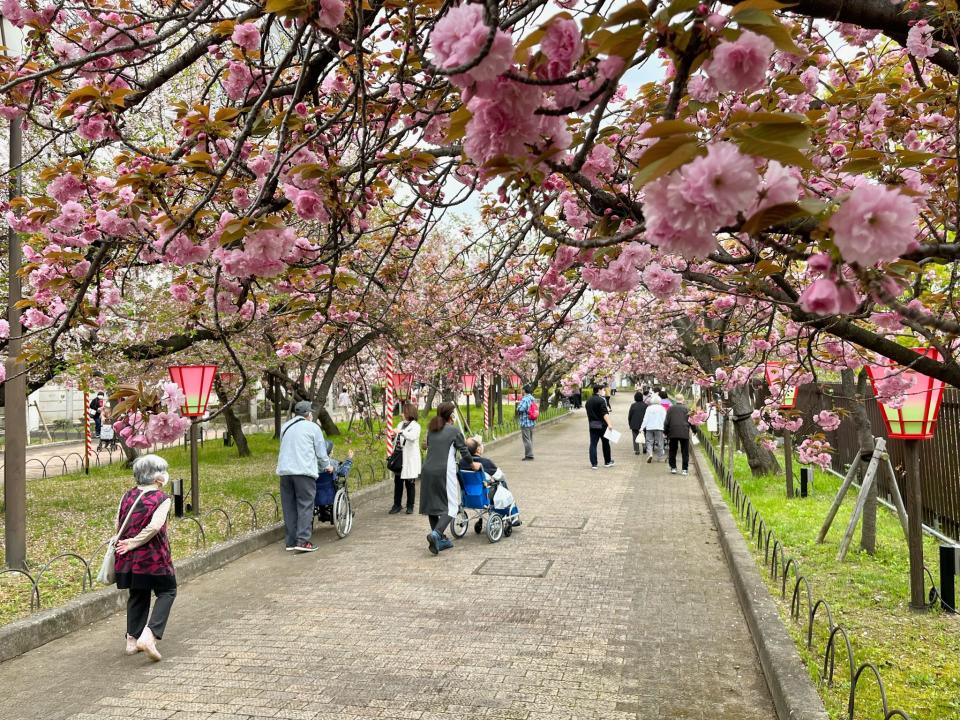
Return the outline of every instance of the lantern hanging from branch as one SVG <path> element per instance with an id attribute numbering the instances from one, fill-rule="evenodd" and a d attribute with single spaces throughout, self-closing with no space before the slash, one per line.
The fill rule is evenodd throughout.
<path id="1" fill-rule="evenodd" d="M 767 361 L 765 368 L 765 372 L 766 380 L 771 389 L 775 387 L 780 388 L 782 392 L 782 397 L 780 405 L 780 409 L 791 409 L 796 406 L 797 398 L 797 390 L 796 386 L 790 385 L 783 385 L 783 380 L 784 374 L 783 363 L 776 361 Z"/>
<path id="2" fill-rule="evenodd" d="M 867 373 L 876 396 L 881 397 L 877 385 L 893 375 L 902 374 L 905 387 L 903 404 L 889 404 L 879 400 L 882 412 L 882 416 L 890 438 L 910 440 L 929 439 L 933 437 L 941 405 L 943 390 L 943 382 L 921 374 L 911 369 L 900 367 L 889 361 L 867 366 Z M 934 348 L 913 348 L 918 354 L 938 361 L 942 359 L 939 352 Z"/>

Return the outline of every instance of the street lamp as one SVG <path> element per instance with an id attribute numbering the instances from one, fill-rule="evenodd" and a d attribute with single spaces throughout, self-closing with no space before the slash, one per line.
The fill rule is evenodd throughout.
<path id="1" fill-rule="evenodd" d="M 461 378 L 462 384 L 467 402 L 467 425 L 469 429 L 471 425 L 470 419 L 471 399 L 471 395 L 474 389 L 477 377 L 477 374 L 463 374 Z"/>
<path id="2" fill-rule="evenodd" d="M 925 593 L 922 530 L 922 490 L 919 468 L 919 441 L 933 438 L 941 404 L 943 391 L 943 382 L 921 374 L 912 369 L 896 367 L 891 361 L 865 367 L 875 395 L 879 397 L 876 385 L 891 375 L 902 374 L 903 379 L 909 383 L 903 404 L 895 407 L 881 401 L 881 413 L 889 438 L 904 440 L 904 457 L 906 468 L 908 504 L 908 537 L 910 568 L 911 607 L 918 610 L 925 609 Z M 912 348 L 918 355 L 941 361 L 941 354 L 934 348 Z"/>
<path id="3" fill-rule="evenodd" d="M 401 401 L 405 402 L 409 399 L 411 387 L 413 379 L 413 374 L 407 373 L 395 373 L 395 383 L 398 397 Z"/>
<path id="4" fill-rule="evenodd" d="M 197 442 L 199 423 L 197 419 L 203 416 L 206 411 L 211 390 L 217 369 L 217 365 L 173 365 L 168 368 L 171 378 L 179 387 L 186 397 L 180 411 L 183 416 L 193 418 L 190 431 L 191 475 L 191 499 L 192 509 L 195 514 L 200 514 L 198 453 Z"/>
<path id="5" fill-rule="evenodd" d="M 768 361 L 765 366 L 766 380 L 771 389 L 778 386 L 783 394 L 779 405 L 780 409 L 793 409 L 797 401 L 797 387 L 791 385 L 783 386 L 783 363 L 776 361 Z M 794 497 L 794 489 L 792 461 L 793 457 L 792 442 L 792 433 L 785 427 L 783 432 L 785 467 L 787 499 Z"/>

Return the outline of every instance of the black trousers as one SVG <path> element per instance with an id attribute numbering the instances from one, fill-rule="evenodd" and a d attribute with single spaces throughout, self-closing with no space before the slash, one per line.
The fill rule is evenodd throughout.
<path id="1" fill-rule="evenodd" d="M 428 515 L 431 530 L 435 530 L 439 535 L 443 536 L 447 528 L 453 520 L 453 518 L 445 513 L 444 515 Z"/>
<path id="2" fill-rule="evenodd" d="M 635 454 L 640 454 L 642 451 L 645 452 L 645 438 L 643 434 L 640 430 L 631 430 L 632 433 L 633 447 Z"/>
<path id="3" fill-rule="evenodd" d="M 669 438 L 668 462 L 671 469 L 676 469 L 677 449 L 679 445 L 682 456 L 682 470 L 688 470 L 689 462 L 689 439 Z"/>
<path id="4" fill-rule="evenodd" d="M 156 598 L 152 614 L 150 612 L 151 590 L 130 588 L 127 606 L 127 633 L 133 637 L 139 637 L 145 628 L 149 626 L 154 636 L 158 639 L 162 638 L 172 605 L 176 596 L 176 587 L 156 592 Z"/>
<path id="5" fill-rule="evenodd" d="M 591 465 L 596 467 L 598 463 L 597 452 L 597 444 L 599 441 L 602 445 L 602 451 L 605 465 L 611 463 L 611 452 L 610 443 L 608 439 L 604 437 L 605 428 L 596 429 L 589 428 L 590 438 L 589 457 Z"/>
<path id="6" fill-rule="evenodd" d="M 404 487 L 406 488 L 407 498 L 406 506 L 408 510 L 414 508 L 415 494 L 415 479 L 409 479 L 405 480 L 401 478 L 399 473 L 394 473 L 394 480 L 395 484 L 394 491 L 394 496 L 393 507 L 401 507 L 401 503 L 403 495 Z"/>

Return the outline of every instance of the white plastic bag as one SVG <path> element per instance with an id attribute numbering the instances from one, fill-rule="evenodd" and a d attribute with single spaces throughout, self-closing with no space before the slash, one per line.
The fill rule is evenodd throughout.
<path id="1" fill-rule="evenodd" d="M 505 510 L 510 508 L 514 503 L 514 498 L 511 492 L 501 484 L 495 492 L 493 500 L 494 502 L 494 507 L 499 510 Z"/>

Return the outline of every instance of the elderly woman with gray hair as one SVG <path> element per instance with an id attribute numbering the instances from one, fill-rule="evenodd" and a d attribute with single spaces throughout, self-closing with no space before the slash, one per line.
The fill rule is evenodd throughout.
<path id="1" fill-rule="evenodd" d="M 126 492 L 121 499 L 117 512 L 116 525 L 118 536 L 115 565 L 117 588 L 128 589 L 126 651 L 130 655 L 142 652 L 155 661 L 162 659 L 155 642 L 162 637 L 176 593 L 177 584 L 167 531 L 167 521 L 171 500 L 161 489 L 169 480 L 167 460 L 149 453 L 135 460 L 132 469 L 137 485 Z M 152 614 L 150 613 L 151 593 L 157 595 Z"/>

